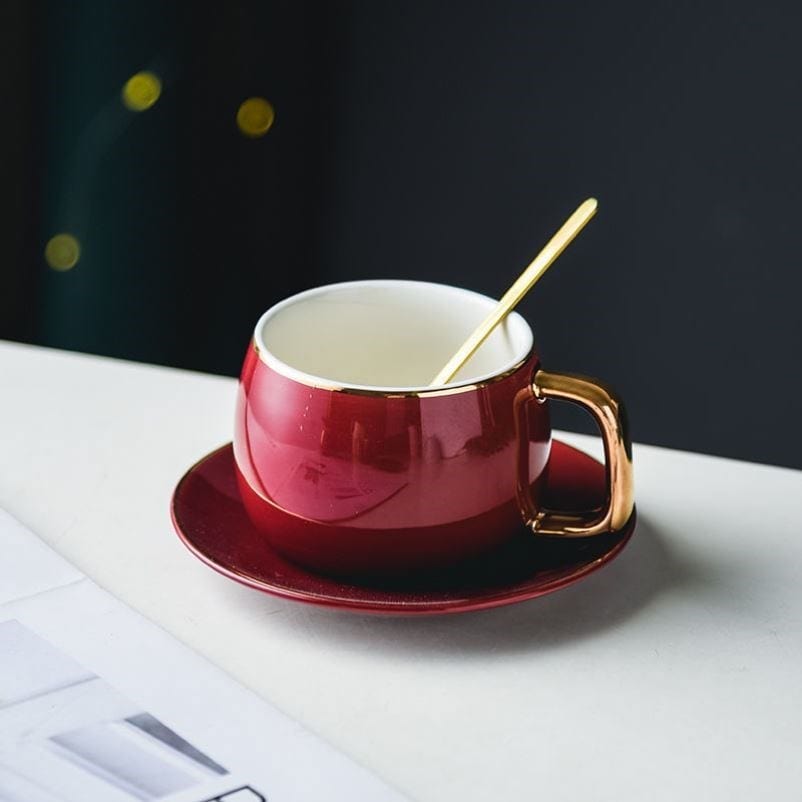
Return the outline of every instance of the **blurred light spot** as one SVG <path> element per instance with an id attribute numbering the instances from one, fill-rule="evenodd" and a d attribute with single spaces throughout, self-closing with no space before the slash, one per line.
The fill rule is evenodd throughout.
<path id="1" fill-rule="evenodd" d="M 80 257 L 80 245 L 77 239 L 73 235 L 66 233 L 61 233 L 52 237 L 48 242 L 45 248 L 44 256 L 47 263 L 53 270 L 64 271 L 71 269 L 78 261 Z"/>
<path id="2" fill-rule="evenodd" d="M 275 120 L 275 113 L 272 105 L 262 97 L 253 97 L 244 101 L 239 107 L 236 118 L 237 124 L 241 132 L 248 137 L 260 137 L 267 133 Z"/>
<path id="3" fill-rule="evenodd" d="M 122 91 L 122 101 L 127 108 L 133 111 L 144 111 L 153 106 L 159 98 L 161 93 L 161 81 L 156 75 L 150 72 L 144 71 L 131 76 L 125 84 Z"/>

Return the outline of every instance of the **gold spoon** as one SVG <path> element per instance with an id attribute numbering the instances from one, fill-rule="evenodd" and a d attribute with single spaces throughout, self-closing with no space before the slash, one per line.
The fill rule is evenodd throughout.
<path id="1" fill-rule="evenodd" d="M 495 328 L 518 304 L 550 266 L 597 212 L 597 199 L 589 198 L 577 208 L 507 291 L 487 317 L 478 326 L 430 383 L 432 387 L 446 384 L 451 381 L 460 369 L 471 357 Z"/>

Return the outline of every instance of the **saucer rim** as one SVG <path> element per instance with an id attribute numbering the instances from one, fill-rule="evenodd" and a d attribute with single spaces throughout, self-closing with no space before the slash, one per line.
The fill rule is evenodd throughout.
<path id="1" fill-rule="evenodd" d="M 383 601 L 379 599 L 358 599 L 305 590 L 299 590 L 266 582 L 232 570 L 219 563 L 196 546 L 183 530 L 176 512 L 176 503 L 184 483 L 206 462 L 226 450 L 230 450 L 233 458 L 233 444 L 228 442 L 202 456 L 179 479 L 171 495 L 170 515 L 174 530 L 185 547 L 204 564 L 223 576 L 247 587 L 273 596 L 329 609 L 374 615 L 399 616 L 430 616 L 481 611 L 531 600 L 557 591 L 575 584 L 614 560 L 626 547 L 635 531 L 637 520 L 637 510 L 635 506 L 626 524 L 616 533 L 622 536 L 608 551 L 573 572 L 529 589 L 508 589 L 478 597 L 468 596 L 436 600 Z M 287 560 L 266 542 L 266 548 L 283 561 L 291 563 L 294 569 L 315 577 L 337 582 L 336 578 L 327 577 Z M 582 455 L 598 464 L 598 460 L 585 452 L 555 438 L 553 442 L 558 442 L 563 446 Z M 341 581 L 342 586 L 359 587 L 355 582 Z M 383 592 L 377 589 L 377 595 Z"/>

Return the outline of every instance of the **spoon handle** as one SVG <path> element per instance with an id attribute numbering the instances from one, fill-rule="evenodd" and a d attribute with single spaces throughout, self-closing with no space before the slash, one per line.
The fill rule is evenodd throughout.
<path id="1" fill-rule="evenodd" d="M 589 198 L 576 209 L 506 292 L 494 308 L 472 333 L 431 382 L 430 386 L 439 386 L 448 383 L 471 357 L 495 328 L 515 307 L 550 266 L 596 213 L 597 207 L 597 199 Z"/>

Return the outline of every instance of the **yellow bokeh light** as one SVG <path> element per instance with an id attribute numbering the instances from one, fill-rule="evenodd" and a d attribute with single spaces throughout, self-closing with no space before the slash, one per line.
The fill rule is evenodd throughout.
<path id="1" fill-rule="evenodd" d="M 244 135 L 253 138 L 260 137 L 267 133 L 273 124 L 275 117 L 274 107 L 266 99 L 259 97 L 251 97 L 241 104 L 237 112 L 236 119 L 238 127 Z"/>
<path id="2" fill-rule="evenodd" d="M 122 103 L 130 110 L 139 112 L 146 110 L 153 106 L 159 98 L 161 93 L 161 80 L 154 74 L 147 71 L 142 71 L 129 78 L 122 90 Z"/>
<path id="3" fill-rule="evenodd" d="M 80 257 L 80 245 L 77 239 L 73 235 L 66 233 L 61 233 L 52 237 L 48 242 L 45 248 L 44 256 L 47 263 L 52 269 L 59 271 L 65 271 L 70 269 L 76 265 Z"/>

